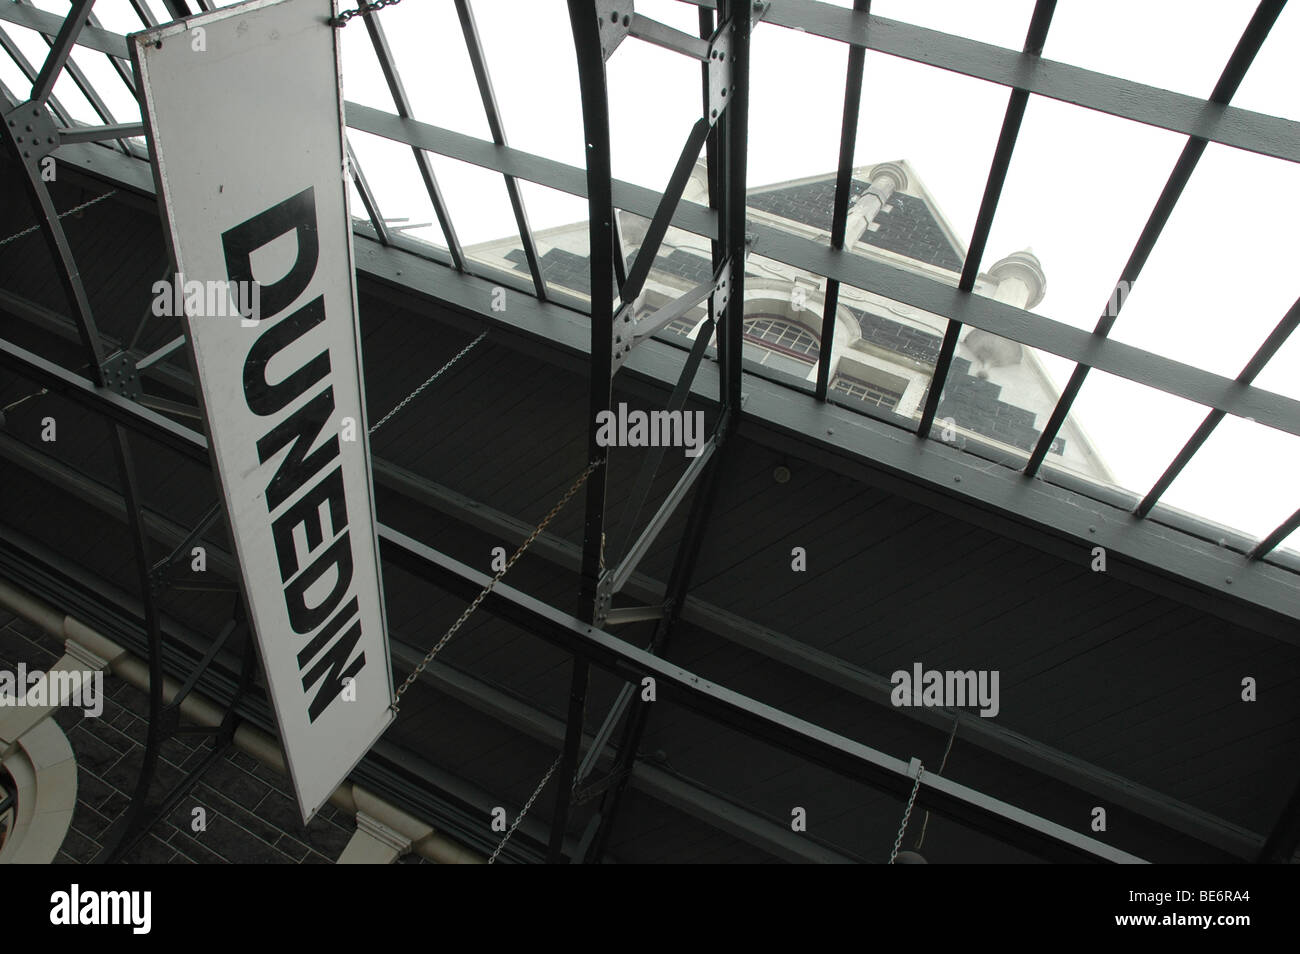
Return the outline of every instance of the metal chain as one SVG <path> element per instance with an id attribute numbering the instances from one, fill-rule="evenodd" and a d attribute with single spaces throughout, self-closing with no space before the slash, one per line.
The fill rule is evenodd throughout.
<path id="1" fill-rule="evenodd" d="M 487 331 L 484 331 L 405 398 L 379 421 L 369 428 L 368 435 L 372 435 L 384 424 L 399 412 L 457 362 L 487 336 Z"/>
<path id="2" fill-rule="evenodd" d="M 569 501 L 597 467 L 604 462 L 597 460 L 591 462 L 566 492 L 514 553 L 503 567 L 483 589 L 407 678 L 397 691 L 390 707 L 394 713 L 398 712 L 401 697 L 487 596 L 501 579 L 536 539 L 550 522 Z"/>
<path id="3" fill-rule="evenodd" d="M 889 864 L 894 864 L 912 812 L 915 799 L 919 789 L 924 771 L 923 767 L 918 766 L 917 776 L 906 806 L 899 830 L 890 855 Z"/>
<path id="4" fill-rule="evenodd" d="M 64 212 L 57 215 L 60 220 L 83 210 L 115 194 L 117 190 L 114 189 Z M 0 248 L 39 229 L 40 222 L 26 229 L 0 240 Z"/>
<path id="5" fill-rule="evenodd" d="M 348 21 L 356 15 L 367 15 L 389 6 L 394 6 L 402 0 L 375 0 L 371 2 L 363 0 L 358 8 L 342 12 L 338 15 L 329 19 L 328 24 L 336 28 L 341 28 L 347 25 Z"/>
<path id="6" fill-rule="evenodd" d="M 954 720 L 945 751 L 937 774 L 942 775 L 954 742 L 960 719 L 960 711 L 954 715 Z M 914 850 L 919 851 L 924 843 L 930 817 L 930 813 L 927 809 L 921 832 Z"/>
<path id="7" fill-rule="evenodd" d="M 557 757 L 545 774 L 511 826 L 492 853 L 488 860 L 489 865 L 495 863 L 502 850 L 548 782 L 551 777 L 561 763 L 562 756 Z"/>

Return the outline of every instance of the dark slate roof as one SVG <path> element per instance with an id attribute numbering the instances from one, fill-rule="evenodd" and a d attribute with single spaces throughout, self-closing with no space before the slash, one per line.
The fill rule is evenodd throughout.
<path id="1" fill-rule="evenodd" d="M 879 213 L 875 220 L 880 229 L 864 233 L 862 242 L 953 271 L 960 271 L 962 262 L 923 200 L 900 192 L 894 192 L 887 204 L 892 210 Z M 750 194 L 748 206 L 830 232 L 835 189 L 834 178 Z M 868 184 L 854 179 L 850 202 L 866 192 Z"/>

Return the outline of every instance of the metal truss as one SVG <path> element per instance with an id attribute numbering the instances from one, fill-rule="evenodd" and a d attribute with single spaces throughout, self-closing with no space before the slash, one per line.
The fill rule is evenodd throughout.
<path id="1" fill-rule="evenodd" d="M 1285 2 L 1262 0 L 1210 99 L 1201 100 L 1040 58 L 1055 2 L 1039 0 L 1021 53 L 870 15 L 870 0 L 856 0 L 853 11 L 809 0 L 735 1 L 700 5 L 698 38 L 637 15 L 630 0 L 568 0 L 578 60 L 587 151 L 584 170 L 525 153 L 508 146 L 468 0 L 455 2 L 493 140 L 487 142 L 415 121 L 377 16 L 364 18 L 397 112 L 347 104 L 348 125 L 410 146 L 447 242 L 449 263 L 459 274 L 439 287 L 450 299 L 477 294 L 427 153 L 435 152 L 497 172 L 505 179 L 537 301 L 500 322 L 528 321 L 531 312 L 552 312 L 519 188 L 521 178 L 588 199 L 592 312 L 588 326 L 566 347 L 588 358 L 590 459 L 604 465 L 609 451 L 596 442 L 596 413 L 610 408 L 613 377 L 620 369 L 664 364 L 649 339 L 669 322 L 707 301 L 709 315 L 679 375 L 668 406 L 680 410 L 700 389 L 702 355 L 717 330 L 719 423 L 706 447 L 639 534 L 635 529 L 663 454 L 647 455 L 621 523 L 622 558 L 606 567 L 606 470 L 599 466 L 586 487 L 579 615 L 573 618 L 502 585 L 489 600 L 489 610 L 520 623 L 574 654 L 569 708 L 548 858 L 562 860 L 573 786 L 593 773 L 621 720 L 627 717 L 611 771 L 601 780 L 602 802 L 572 859 L 600 858 L 630 774 L 649 709 L 629 689 L 648 674 L 683 705 L 881 789 L 904 797 L 913 782 L 906 764 L 696 678 L 661 658 L 683 606 L 726 458 L 725 441 L 741 424 L 744 259 L 748 249 L 829 279 L 816 398 L 825 414 L 835 303 L 841 282 L 947 317 L 950 323 L 917 434 L 928 435 L 962 323 L 1075 361 L 1077 369 L 1024 472 L 1033 477 L 1091 366 L 1208 406 L 1211 413 L 1133 515 L 1160 515 L 1157 499 L 1227 413 L 1300 435 L 1300 402 L 1253 387 L 1252 381 L 1300 320 L 1298 302 L 1236 380 L 1227 379 L 1109 339 L 1110 313 L 1092 334 L 971 294 L 1029 94 L 1049 97 L 1192 136 L 1121 278 L 1135 280 L 1208 141 L 1300 162 L 1300 124 L 1232 107 L 1228 103 Z M 117 142 L 122 163 L 140 124 L 116 124 L 68 58 L 75 44 L 107 55 L 132 94 L 124 38 L 102 29 L 89 17 L 93 0 L 75 0 L 66 19 L 22 3 L 0 5 L 0 19 L 37 30 L 51 51 L 36 71 L 0 29 L 0 46 L 34 82 L 29 103 L 5 102 L 3 140 L 21 167 L 91 367 L 89 382 L 6 342 L 0 342 L 0 362 L 71 398 L 111 421 L 139 571 L 150 654 L 151 714 L 144 769 L 117 846 L 138 834 L 158 745 L 176 719 L 162 704 L 161 634 L 153 591 L 165 566 L 148 566 L 145 525 L 125 429 L 137 428 L 207 466 L 206 445 L 193 431 L 143 407 L 149 397 L 109 382 L 156 366 L 176 341 L 140 359 L 128 353 L 107 356 L 57 214 L 40 174 L 41 159 L 81 155 L 84 144 Z M 866 49 L 934 65 L 1012 88 L 972 242 L 957 288 L 844 252 L 843 243 Z M 745 221 L 748 45 L 757 12 L 770 22 L 850 44 L 830 247 Z M 629 36 L 701 61 L 703 109 L 662 195 L 612 179 L 604 63 Z M 1047 855 L 1136 860 L 947 780 L 930 777 L 918 803 Z M 637 301 L 670 225 L 703 235 L 713 241 L 713 278 L 650 314 L 638 314 Z M 612 606 L 648 547 L 693 489 L 691 509 L 662 605 Z M 384 556 L 454 592 L 479 586 L 482 575 L 381 525 Z M 1049 527 L 1060 493 L 1035 497 L 994 477 L 967 483 L 964 494 Z M 885 470 L 937 486 L 948 481 L 936 473 L 966 467 L 947 448 L 927 448 L 923 464 L 895 451 L 887 432 L 868 457 Z M 1300 511 L 1247 552 L 1246 600 L 1277 611 L 1276 574 L 1258 562 L 1300 524 Z M 590 665 L 629 680 L 580 762 Z M 1097 543 L 1116 536 L 1139 561 L 1155 563 L 1172 537 L 1145 520 L 1134 526 L 1087 526 Z M 381 275 L 403 251 L 400 236 L 388 232 L 356 157 L 350 159 L 355 183 L 382 248 L 359 266 Z M 743 424 L 802 434 L 813 421 L 805 408 L 777 407 L 759 394 Z M 84 89 L 103 126 L 80 126 L 53 100 L 52 89 L 63 69 Z M 646 240 L 626 269 L 616 231 L 615 207 L 650 218 Z M 699 149 L 708 149 L 710 207 L 680 201 Z M 638 651 L 602 628 L 639 619 L 658 620 L 649 649 Z M 1265 849 L 1271 857 L 1294 841 L 1294 804 Z M 230 625 L 183 689 L 187 692 L 236 627 Z M 1209 560 L 1192 578 L 1205 585 L 1222 567 Z M 182 0 L 165 0 L 173 17 L 192 12 Z M 131 0 L 144 26 L 154 25 L 145 5 Z M 845 453 L 842 442 L 817 439 L 833 455 Z M 1082 525 L 1062 529 L 1089 541 Z M 153 398 L 155 408 L 184 411 Z"/>

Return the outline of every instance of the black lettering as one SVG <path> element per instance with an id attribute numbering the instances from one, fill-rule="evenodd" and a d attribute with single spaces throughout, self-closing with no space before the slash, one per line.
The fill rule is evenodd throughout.
<path id="1" fill-rule="evenodd" d="M 260 462 L 265 463 L 287 446 L 289 450 L 267 485 L 266 497 L 268 512 L 274 512 L 283 502 L 291 497 L 313 476 L 340 454 L 337 431 L 314 452 L 308 454 L 308 450 L 326 426 L 335 408 L 332 387 L 328 387 L 260 438 L 256 444 Z"/>
<path id="2" fill-rule="evenodd" d="M 304 635 L 316 629 L 335 609 L 349 588 L 353 573 L 353 561 L 349 535 L 346 531 L 293 581 L 285 587 L 285 597 L 290 623 L 294 632 Z M 329 595 L 313 608 L 306 605 L 306 591 L 332 568 L 337 571 L 337 579 Z"/>
<path id="3" fill-rule="evenodd" d="M 292 504 L 271 526 L 282 581 L 286 582 L 299 570 L 293 531 L 296 526 L 303 525 L 306 535 L 309 552 L 314 551 L 324 541 L 324 531 L 320 518 L 319 508 L 322 503 L 328 503 L 331 523 L 331 537 L 347 526 L 347 516 L 341 467 L 337 467 Z"/>
<path id="4" fill-rule="evenodd" d="M 349 665 L 348 658 L 357 646 L 361 633 L 361 623 L 358 619 L 327 651 L 318 663 L 301 679 L 304 691 L 323 678 L 324 680 L 309 705 L 309 721 L 314 722 L 333 700 L 338 698 L 343 688 L 343 679 L 353 678 L 365 666 L 365 652 L 360 653 Z"/>
<path id="5" fill-rule="evenodd" d="M 266 378 L 267 366 L 274 357 L 325 319 L 324 296 L 319 296 L 264 332 L 251 347 L 244 364 L 243 377 L 246 401 L 253 412 L 261 416 L 268 416 L 277 413 L 328 375 L 331 369 L 328 350 L 322 351 L 279 383 L 272 385 Z"/>
<path id="6" fill-rule="evenodd" d="M 334 615 L 298 654 L 297 659 L 300 670 L 304 670 L 314 657 L 321 652 L 340 630 L 343 624 L 359 614 L 359 603 L 357 597 L 352 597 L 345 606 Z"/>
<path id="7" fill-rule="evenodd" d="M 265 314 L 273 316 L 288 308 L 308 286 L 314 275 L 319 257 L 319 242 L 314 201 L 314 188 L 309 188 L 229 229 L 221 235 L 228 276 L 233 281 L 253 281 L 251 258 L 253 253 L 291 230 L 297 232 L 297 257 L 287 274 L 274 283 L 261 282 L 261 303 Z"/>

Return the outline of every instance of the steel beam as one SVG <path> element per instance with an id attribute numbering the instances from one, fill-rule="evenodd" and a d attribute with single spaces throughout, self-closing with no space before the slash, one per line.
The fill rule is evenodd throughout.
<path id="1" fill-rule="evenodd" d="M 1107 340 L 1129 291 L 1140 275 L 1207 146 L 1207 139 L 1193 136 L 1185 145 L 1143 229 L 1094 330 L 1094 338 Z M 1261 0 L 1251 20 L 1242 34 L 1211 95 L 1211 103 L 1226 104 L 1235 93 L 1285 4 L 1285 0 Z M 1024 469 L 1025 476 L 1032 477 L 1037 473 L 1084 383 L 1091 366 L 1085 362 L 1079 362 L 1062 392 Z M 1214 403 L 1213 409 L 1224 411 L 1229 410 Z"/>
<path id="2" fill-rule="evenodd" d="M 476 23 L 469 0 L 456 0 L 456 7 L 470 60 L 479 90 L 490 132 L 496 145 L 505 146 L 507 141 Z M 544 301 L 548 298 L 535 243 L 517 180 L 506 174 L 504 180 L 537 298 Z"/>
<path id="3" fill-rule="evenodd" d="M 1020 89 L 1013 89 L 1010 94 L 977 219 L 958 283 L 958 289 L 969 294 L 973 291 L 1025 112 L 1030 94 Z M 929 435 L 948 375 L 962 326 L 959 322 L 948 320 L 917 430 L 917 437 L 924 439 Z M 1023 47 L 1024 55 L 1037 57 L 1041 55 L 1057 0 L 1037 0 Z"/>
<path id="4" fill-rule="evenodd" d="M 898 21 L 861 14 L 818 0 L 773 0 L 764 21 L 1031 93 L 1152 126 L 1294 162 L 1300 162 L 1300 123 L 1236 108 L 1055 61 L 1040 59 L 993 45 Z M 1279 9 L 1286 0 L 1265 0 Z"/>
<path id="5" fill-rule="evenodd" d="M 464 271 L 465 267 L 463 252 L 429 157 L 423 150 L 413 146 L 412 151 L 432 206 L 441 228 L 453 263 L 457 270 Z M 409 100 L 401 77 L 396 67 L 384 32 L 378 17 L 365 15 L 364 20 L 379 63 L 394 102 L 398 117 L 407 118 L 412 116 Z"/>
<path id="6" fill-rule="evenodd" d="M 961 713 L 959 733 L 966 744 L 1118 805 L 1162 826 L 1247 860 L 1260 853 L 1263 837 L 974 715 Z M 948 710 L 920 708 L 896 709 L 889 700 L 892 687 L 888 679 L 737 616 L 693 596 L 685 600 L 680 618 L 735 644 L 938 731 L 948 732 L 953 716 Z M 531 526 L 414 475 L 399 480 L 377 461 L 376 476 L 381 483 L 468 526 L 521 542 L 531 531 Z M 14 439 L 0 433 L 0 456 L 120 522 L 129 520 L 120 494 Z M 518 701 L 483 706 L 483 700 L 496 691 L 467 689 L 461 684 L 470 678 L 434 661 L 425 674 L 431 684 L 543 742 L 559 745 L 564 724 L 540 713 L 529 715 Z M 668 800 L 715 827 L 725 828 L 730 812 L 714 815 L 684 792 L 673 793 L 659 784 L 660 770 L 640 762 L 633 767 L 632 780 L 651 797 Z M 558 566 L 577 571 L 581 563 L 580 547 L 544 532 L 529 551 Z M 185 551 L 186 528 L 146 510 L 145 525 L 152 540 L 176 553 Z M 647 618 L 662 616 L 663 584 L 635 574 L 628 589 L 638 597 L 661 605 L 628 612 Z M 237 581 L 240 573 L 233 557 L 217 547 L 209 547 L 209 572 Z M 616 725 L 607 718 L 587 751 L 580 777 L 589 775 Z M 395 641 L 394 656 L 414 666 L 423 653 Z M 618 696 L 630 700 L 630 684 Z M 540 732 L 549 719 L 555 728 Z"/>
<path id="7" fill-rule="evenodd" d="M 835 194 L 833 202 L 830 245 L 837 250 L 843 249 L 847 223 L 847 216 L 852 184 L 853 160 L 858 129 L 865 62 L 865 49 L 853 45 L 848 51 L 844 104 L 842 118 Z M 825 401 L 827 397 L 840 283 L 828 278 L 825 292 L 815 395 L 818 401 Z M 869 15 L 870 0 L 854 0 L 854 11 Z"/>
<path id="8" fill-rule="evenodd" d="M 1146 515 L 1212 433 L 1225 415 L 1219 411 L 1211 411 L 1161 476 L 1134 510 L 1135 515 L 1142 517 Z M 1239 383 L 1250 384 L 1278 351 L 1300 323 L 1300 298 L 1291 308 L 1256 352 L 1236 379 Z M 1256 551 L 1251 552 L 1252 559 L 1256 556 Z"/>
<path id="9" fill-rule="evenodd" d="M 582 656 L 624 681 L 639 683 L 646 675 L 654 678 L 659 693 L 704 716 L 904 800 L 913 787 L 908 763 L 717 685 L 508 586 L 499 582 L 484 601 L 485 608 L 563 649 Z M 916 800 L 917 804 L 1045 858 L 1141 864 L 1142 859 L 942 777 L 928 774 Z M 380 545 L 384 557 L 429 582 L 467 597 L 479 594 L 491 578 L 387 527 L 380 527 Z"/>

